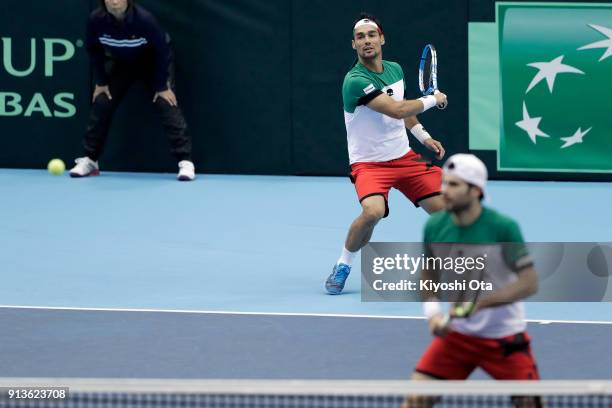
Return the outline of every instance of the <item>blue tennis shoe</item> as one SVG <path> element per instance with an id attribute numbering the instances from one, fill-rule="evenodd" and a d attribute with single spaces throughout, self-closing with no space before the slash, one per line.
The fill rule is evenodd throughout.
<path id="1" fill-rule="evenodd" d="M 325 286 L 329 294 L 336 295 L 341 293 L 345 285 L 346 280 L 349 275 L 351 270 L 351 266 L 341 263 L 335 265 L 332 272 L 326 281 Z"/>

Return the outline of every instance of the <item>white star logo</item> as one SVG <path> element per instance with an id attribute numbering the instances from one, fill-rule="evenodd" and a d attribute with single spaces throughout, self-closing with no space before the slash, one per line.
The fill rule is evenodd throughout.
<path id="1" fill-rule="evenodd" d="M 603 55 L 600 57 L 599 61 L 601 61 L 611 56 L 612 56 L 612 29 L 597 25 L 593 24 L 589 24 L 590 27 L 598 31 L 602 34 L 608 38 L 605 40 L 598 41 L 578 48 L 578 50 L 592 49 L 599 48 L 607 48 Z"/>
<path id="2" fill-rule="evenodd" d="M 523 103 L 523 119 L 520 121 L 515 123 L 517 126 L 527 132 L 530 138 L 535 145 L 537 136 L 546 137 L 550 137 L 550 136 L 542 132 L 538 127 L 542 117 L 530 118 L 525 103 Z"/>
<path id="3" fill-rule="evenodd" d="M 527 64 L 529 66 L 539 69 L 539 72 L 534 76 L 525 93 L 527 93 L 542 80 L 546 78 L 549 90 L 552 94 L 555 79 L 557 74 L 562 73 L 572 73 L 583 74 L 585 73 L 576 68 L 562 63 L 564 56 L 562 55 L 549 62 L 538 62 Z"/>
<path id="4" fill-rule="evenodd" d="M 586 130 L 587 131 L 582 132 L 581 128 L 578 128 L 578 130 L 572 136 L 568 137 L 564 137 L 560 138 L 566 143 L 560 148 L 566 148 L 575 144 L 584 142 L 582 141 L 583 137 L 592 129 L 592 127 Z"/>

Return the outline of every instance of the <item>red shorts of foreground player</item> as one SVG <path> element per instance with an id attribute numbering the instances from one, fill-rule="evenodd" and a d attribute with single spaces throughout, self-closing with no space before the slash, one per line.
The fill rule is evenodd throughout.
<path id="1" fill-rule="evenodd" d="M 351 166 L 351 179 L 355 185 L 358 197 L 360 202 L 366 198 L 375 195 L 384 195 L 386 205 L 385 218 L 388 214 L 388 192 L 393 187 L 402 192 L 417 208 L 419 201 L 440 194 L 441 184 L 441 169 L 411 150 L 407 154 L 400 158 L 384 162 L 368 162 L 356 163 Z"/>
<path id="2" fill-rule="evenodd" d="M 462 380 L 467 379 L 474 369 L 478 367 L 482 369 L 495 379 L 500 380 L 538 380 L 539 376 L 536 363 L 532 354 L 529 335 L 525 332 L 498 339 L 492 339 L 469 336 L 456 332 L 452 332 L 443 337 L 436 337 L 432 342 L 416 366 L 417 372 L 439 379 L 454 380 Z"/>

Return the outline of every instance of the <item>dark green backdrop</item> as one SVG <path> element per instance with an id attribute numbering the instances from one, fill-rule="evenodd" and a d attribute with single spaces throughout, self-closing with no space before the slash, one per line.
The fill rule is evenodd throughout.
<path id="1" fill-rule="evenodd" d="M 355 57 L 350 45 L 352 20 L 361 11 L 371 12 L 382 20 L 386 35 L 385 58 L 398 61 L 403 66 L 410 96 L 417 97 L 417 63 L 423 45 L 431 41 L 439 50 L 439 85 L 449 96 L 450 106 L 444 113 L 433 109 L 420 117 L 433 136 L 443 142 L 449 154 L 468 151 L 468 111 L 467 33 L 468 21 L 494 21 L 495 0 L 333 0 L 138 0 L 141 4 L 154 13 L 173 38 L 176 51 L 178 98 L 190 125 L 194 141 L 194 159 L 199 172 L 256 174 L 345 175 L 348 165 L 340 89 L 343 77 Z M 96 0 L 23 0 L 19 2 L 0 2 L 1 63 L 0 68 L 0 167 L 43 168 L 51 157 L 59 157 L 71 164 L 73 158 L 81 155 L 81 141 L 87 118 L 92 87 L 88 58 L 82 45 L 87 16 L 96 6 Z M 176 167 L 150 101 L 151 97 L 142 86 L 136 86 L 117 113 L 106 150 L 100 161 L 103 170 L 153 171 L 175 171 Z M 496 152 L 476 152 L 487 164 L 493 179 L 610 180 L 610 174 L 593 174 L 496 172 Z M 45 75 L 45 44 L 53 41 L 73 44 L 74 54 L 70 60 L 54 62 L 52 76 Z M 40 98 L 50 111 L 63 111 L 53 100 L 62 94 L 69 94 L 76 113 L 71 117 L 44 116 Z M 11 76 L 6 68 L 8 57 L 15 70 L 23 71 L 30 66 L 32 38 L 36 49 L 35 70 L 26 77 Z M 11 117 L 15 95 L 21 98 L 22 114 Z M 53 55 L 62 55 L 64 45 L 54 45 Z M 411 138 L 411 146 L 422 152 L 420 144 Z M 35 108 L 27 118 L 24 114 L 28 105 Z"/>
<path id="2" fill-rule="evenodd" d="M 37 168 L 45 166 L 49 158 L 56 156 L 66 159 L 73 158 L 74 154 L 79 152 L 78 146 L 86 118 L 89 94 L 89 65 L 85 49 L 76 45 L 79 40 L 84 40 L 84 20 L 90 9 L 88 2 L 80 0 L 48 1 L 25 0 L 18 2 L 0 1 L 0 52 L 0 114 L 0 167 Z M 76 109 L 76 115 L 70 118 L 45 117 L 41 112 L 33 112 L 31 116 L 5 116 L 6 110 L 13 111 L 5 106 L 6 94 L 17 94 L 22 100 L 24 110 L 36 93 L 40 94 L 50 110 L 54 110 L 53 101 L 55 95 L 64 92 L 74 94 L 74 105 Z M 70 42 L 74 46 L 75 54 L 71 60 L 54 64 L 52 77 L 45 76 L 44 39 L 59 39 Z M 30 66 L 31 60 L 31 39 L 35 41 L 35 69 L 28 77 L 11 77 L 5 68 L 7 56 L 12 57 L 12 64 L 15 69 L 24 70 Z M 10 49 L 5 45 L 8 38 L 13 42 Z M 53 51 L 59 54 L 63 51 L 61 47 Z"/>
<path id="3" fill-rule="evenodd" d="M 228 173 L 345 175 L 348 164 L 340 89 L 344 75 L 353 61 L 354 53 L 350 45 L 352 20 L 363 9 L 381 18 L 387 36 L 384 57 L 402 63 L 410 93 L 417 98 L 417 65 L 421 47 L 430 41 L 439 49 L 440 87 L 448 93 L 452 105 L 444 112 L 433 111 L 423 115 L 422 120 L 434 136 L 442 140 L 450 152 L 464 150 L 467 145 L 467 9 L 465 0 L 387 0 L 383 1 L 261 0 L 139 0 L 141 4 L 155 14 L 173 38 L 177 57 L 177 80 L 179 103 L 185 112 L 194 137 L 194 158 L 199 172 Z M 81 153 L 81 138 L 86 124 L 91 90 L 91 77 L 85 49 L 75 46 L 75 56 L 69 61 L 57 63 L 54 78 L 44 78 L 42 58 L 33 74 L 26 78 L 10 77 L 5 69 L 0 69 L 0 92 L 18 92 L 26 99 L 39 92 L 52 101 L 56 92 L 67 91 L 75 94 L 76 115 L 70 118 L 46 118 L 36 111 L 30 118 L 0 116 L 0 167 L 42 168 L 51 157 L 60 157 L 69 162 Z M 145 89 L 137 85 L 117 113 L 105 152 L 100 161 L 103 170 L 174 171 L 175 165 Z M 43 38 L 64 38 L 74 43 L 83 38 L 87 14 L 97 5 L 94 0 L 60 0 L 54 1 L 25 0 L 0 5 L 0 36 L 12 38 L 12 56 L 15 67 L 26 69 L 30 60 L 29 38 L 36 38 L 41 52 Z"/>

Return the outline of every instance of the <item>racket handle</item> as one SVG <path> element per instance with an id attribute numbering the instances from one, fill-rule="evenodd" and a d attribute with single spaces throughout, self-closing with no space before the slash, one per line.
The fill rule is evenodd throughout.
<path id="1" fill-rule="evenodd" d="M 445 109 L 447 106 L 447 104 L 446 103 L 442 103 L 444 104 L 437 105 L 437 108 L 441 110 Z M 435 89 L 433 93 L 435 94 L 433 95 L 438 94 L 441 92 L 439 90 Z"/>

